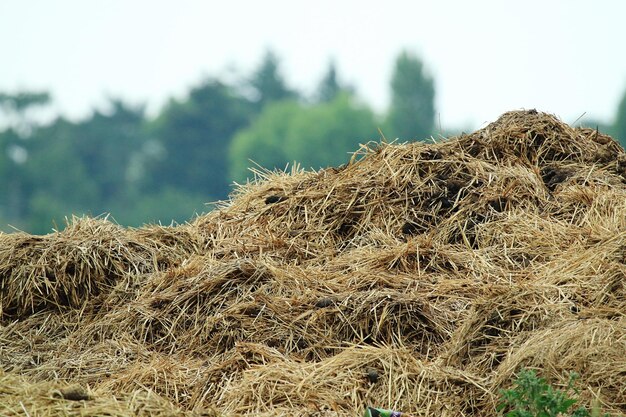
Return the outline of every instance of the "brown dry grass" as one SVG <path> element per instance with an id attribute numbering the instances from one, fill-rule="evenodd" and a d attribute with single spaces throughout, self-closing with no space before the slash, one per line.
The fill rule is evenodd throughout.
<path id="1" fill-rule="evenodd" d="M 124 229 L 103 219 L 73 219 L 62 232 L 37 237 L 21 233 L 0 235 L 0 361 L 4 373 L 0 379 L 0 415 L 214 415 L 360 415 L 367 404 L 398 409 L 417 415 L 493 415 L 498 389 L 506 387 L 521 366 L 538 367 L 553 384 L 565 384 L 570 370 L 582 374 L 583 401 L 598 398 L 605 409 L 625 413 L 626 405 L 626 154 L 613 139 L 590 129 L 573 129 L 549 114 L 525 111 L 508 113 L 482 130 L 434 144 L 372 144 L 362 147 L 347 165 L 318 172 L 259 173 L 259 181 L 239 187 L 230 201 L 185 226 Z M 54 395 L 71 383 L 89 393 L 90 400 L 73 401 Z"/>

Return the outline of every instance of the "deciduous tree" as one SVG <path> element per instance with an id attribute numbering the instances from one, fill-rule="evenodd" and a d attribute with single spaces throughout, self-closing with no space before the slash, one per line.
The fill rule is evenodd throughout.
<path id="1" fill-rule="evenodd" d="M 275 103 L 266 107 L 253 124 L 248 128 L 240 132 L 234 139 L 230 149 L 231 176 L 240 182 L 251 175 L 246 169 L 251 165 L 249 159 L 267 169 L 282 169 L 287 164 L 295 161 L 306 168 L 320 168 L 339 165 L 348 161 L 350 157 L 349 153 L 358 149 L 359 144 L 376 138 L 377 128 L 373 112 L 350 94 L 342 93 L 331 102 L 312 105 L 306 105 L 292 101 Z"/>

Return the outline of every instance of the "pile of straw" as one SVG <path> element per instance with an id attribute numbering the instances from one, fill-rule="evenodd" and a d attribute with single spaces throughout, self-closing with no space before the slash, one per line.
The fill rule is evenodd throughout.
<path id="1" fill-rule="evenodd" d="M 597 401 L 608 411 L 626 413 L 626 152 L 612 139 L 594 130 L 570 127 L 550 115 L 533 111 L 509 112 L 482 130 L 438 143 L 365 144 L 346 165 L 317 172 L 259 172 L 259 181 L 239 187 L 229 201 L 185 226 L 124 229 L 102 219 L 74 219 L 65 230 L 45 236 L 0 235 L 0 364 L 0 415 L 54 415 L 57 411 L 74 416 L 110 408 L 110 415 L 131 416 L 143 411 L 155 415 L 360 415 L 367 405 L 400 410 L 416 415 L 494 416 L 499 389 L 507 388 L 521 367 L 536 367 L 553 385 L 566 385 L 570 370 L 582 374 L 582 403 Z M 88 398 L 71 401 L 58 393 L 69 385 L 82 387 Z"/>

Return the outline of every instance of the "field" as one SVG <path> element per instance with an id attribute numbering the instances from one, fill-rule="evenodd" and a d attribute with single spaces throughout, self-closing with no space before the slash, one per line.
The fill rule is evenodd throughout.
<path id="1" fill-rule="evenodd" d="M 258 181 L 238 187 L 230 200 L 185 225 L 123 228 L 104 218 L 73 218 L 64 230 L 40 237 L 23 233 L 0 234 L 0 416 L 96 415 L 117 416 L 203 416 L 238 415 L 360 416 L 367 405 L 404 411 L 416 416 L 494 416 L 499 389 L 508 388 L 520 368 L 537 368 L 554 386 L 566 386 L 570 370 L 579 372 L 582 403 L 597 401 L 605 411 L 626 414 L 626 152 L 611 138 L 595 130 L 570 127 L 553 116 L 532 110 L 507 113 L 481 130 L 435 143 L 366 144 L 345 165 L 316 172 L 258 172 Z"/>

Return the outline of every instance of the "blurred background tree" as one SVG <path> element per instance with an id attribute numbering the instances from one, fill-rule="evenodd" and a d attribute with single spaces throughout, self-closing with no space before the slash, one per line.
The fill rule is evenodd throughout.
<path id="1" fill-rule="evenodd" d="M 311 168 L 316 169 L 343 164 L 349 161 L 351 152 L 357 151 L 359 144 L 374 140 L 378 138 L 376 119 L 371 109 L 349 93 L 343 91 L 331 101 L 306 108 L 291 119 L 287 133 L 284 140 L 284 149 L 288 158 L 301 164 L 303 168 Z"/>
<path id="2" fill-rule="evenodd" d="M 267 169 L 282 169 L 296 161 L 304 168 L 317 169 L 346 163 L 361 143 L 378 139 L 378 129 L 382 126 L 387 138 L 427 139 L 434 131 L 434 80 L 426 72 L 419 58 L 407 52 L 398 55 L 390 82 L 391 102 L 386 114 L 375 114 L 353 88 L 343 82 L 334 61 L 330 61 L 315 90 L 306 98 L 289 86 L 281 74 L 279 57 L 268 50 L 257 67 L 241 80 L 229 84 L 217 78 L 208 79 L 192 87 L 184 97 L 170 100 L 155 116 L 147 116 L 142 106 L 132 106 L 119 99 L 114 99 L 82 120 L 71 121 L 61 117 L 47 123 L 40 122 L 36 112 L 50 110 L 52 101 L 49 93 L 37 91 L 0 93 L 0 230 L 7 230 L 7 223 L 32 233 L 48 233 L 54 225 L 63 226 L 64 218 L 76 214 L 102 215 L 108 213 L 121 224 L 136 226 L 149 222 L 184 222 L 195 214 L 207 211 L 205 203 L 228 197 L 234 181 L 242 182 L 251 177 L 250 160 Z M 626 142 L 626 93 L 621 100 L 613 125 L 584 119 L 579 124 L 600 130 Z"/>
<path id="3" fill-rule="evenodd" d="M 51 101 L 50 93 L 39 91 L 22 91 L 15 94 L 0 93 L 0 113 L 4 122 L 16 131 L 23 137 L 27 137 L 30 133 L 31 128 L 36 124 L 31 120 L 29 116 L 32 111 L 49 105 Z"/>
<path id="4" fill-rule="evenodd" d="M 387 137 L 403 140 L 425 140 L 433 134 L 435 113 L 434 103 L 435 91 L 433 78 L 426 74 L 423 63 L 418 57 L 407 52 L 403 51 L 396 59 L 391 82 L 391 103 L 384 132 Z"/>
<path id="5" fill-rule="evenodd" d="M 144 149 L 147 138 L 143 132 L 144 114 L 143 108 L 131 108 L 120 100 L 111 100 L 109 107 L 106 111 L 95 111 L 89 119 L 75 125 L 66 134 L 65 140 L 71 140 L 73 149 L 85 170 L 87 177 L 95 182 L 97 194 L 90 206 L 97 214 L 102 213 L 112 206 L 124 208 L 132 197 L 131 193 L 134 189 L 139 178 L 132 175 L 133 164 L 138 160 L 138 156 Z"/>
<path id="6" fill-rule="evenodd" d="M 239 182 L 251 177 L 248 167 L 252 165 L 249 161 L 267 169 L 284 169 L 287 164 L 297 162 L 303 167 L 316 169 L 346 163 L 350 157 L 349 153 L 358 149 L 359 144 L 376 138 L 377 132 L 376 118 L 367 105 L 361 103 L 351 94 L 343 92 L 330 102 L 308 105 L 293 101 L 284 101 L 267 106 L 250 127 L 239 132 L 233 139 L 230 150 L 230 177 Z"/>
<path id="7" fill-rule="evenodd" d="M 626 148 L 626 92 L 624 92 L 621 99 L 619 104 L 617 110 L 614 123 L 609 133 L 613 135 L 616 139 L 620 141 L 621 145 Z"/>
<path id="8" fill-rule="evenodd" d="M 25 183 L 22 192 L 26 199 L 26 204 L 21 214 L 22 219 L 18 224 L 38 233 L 48 233 L 54 225 L 62 225 L 64 217 L 70 217 L 72 213 L 79 214 L 87 213 L 97 215 L 101 213 L 91 209 L 104 206 L 98 186 L 97 178 L 91 177 L 88 173 L 88 168 L 81 157 L 78 144 L 85 130 L 90 127 L 90 122 L 75 123 L 59 118 L 49 126 L 39 128 L 28 143 L 28 156 L 23 169 Z"/>
<path id="9" fill-rule="evenodd" d="M 299 95 L 296 91 L 288 87 L 280 70 L 280 62 L 278 56 L 271 50 L 267 50 L 259 66 L 254 72 L 249 82 L 249 86 L 252 90 L 253 100 L 257 111 L 259 111 L 268 104 L 272 102 L 291 99 L 298 99 Z"/>
<path id="10" fill-rule="evenodd" d="M 148 123 L 148 131 L 153 141 L 154 157 L 147 166 L 143 181 L 143 192 L 156 191 L 169 188 L 193 194 L 202 195 L 208 200 L 226 198 L 230 188 L 230 181 L 228 177 L 227 155 L 230 139 L 240 129 L 248 125 L 255 114 L 254 103 L 218 80 L 213 79 L 192 88 L 188 96 L 181 101 L 171 100 L 155 120 Z"/>
<path id="11" fill-rule="evenodd" d="M 340 93 L 346 93 L 355 94 L 355 90 L 350 86 L 344 85 L 339 79 L 338 72 L 334 60 L 331 60 L 325 73 L 319 84 L 315 93 L 315 102 L 322 103 L 327 103 L 333 101 Z"/>
<path id="12" fill-rule="evenodd" d="M 248 168 L 256 164 L 267 169 L 284 168 L 290 161 L 289 157 L 285 151 L 284 143 L 289 131 L 291 120 L 295 118 L 297 114 L 303 111 L 303 107 L 301 103 L 292 100 L 280 101 L 265 107 L 261 113 L 248 128 L 240 130 L 233 138 L 229 148 L 229 178 L 239 183 L 243 182 L 252 175 Z"/>
<path id="13" fill-rule="evenodd" d="M 29 204 L 29 193 L 32 182 L 27 175 L 26 164 L 28 160 L 31 137 L 36 132 L 37 124 L 30 116 L 33 110 L 37 110 L 50 104 L 51 98 L 47 92 L 35 91 L 22 91 L 14 94 L 0 93 L 0 121 L 5 128 L 0 134 L 0 219 L 1 223 L 0 230 L 6 229 L 5 223 L 12 222 L 16 227 L 21 225 Z"/>
<path id="14" fill-rule="evenodd" d="M 15 94 L 0 93 L 0 107 L 4 112 L 9 113 L 22 114 L 35 106 L 40 106 L 49 104 L 50 100 L 50 95 L 46 92 L 21 91 Z"/>
<path id="15" fill-rule="evenodd" d="M 231 143 L 229 153 L 230 178 L 238 182 L 242 182 L 251 177 L 250 167 L 258 166 L 268 169 L 284 169 L 288 164 L 296 162 L 307 168 L 318 168 L 345 163 L 349 158 L 349 152 L 356 150 L 360 142 L 373 138 L 377 131 L 376 119 L 371 109 L 357 99 L 353 89 L 340 82 L 335 63 L 331 61 L 315 92 L 312 100 L 306 103 L 289 94 L 282 100 L 276 100 L 268 104 L 249 127 L 239 131 L 234 137 Z"/>
<path id="16" fill-rule="evenodd" d="M 27 203 L 27 199 L 23 192 L 26 181 L 23 170 L 23 165 L 27 156 L 25 148 L 22 139 L 15 129 L 9 128 L 0 133 L 0 220 L 3 225 L 7 222 L 19 218 Z"/>

